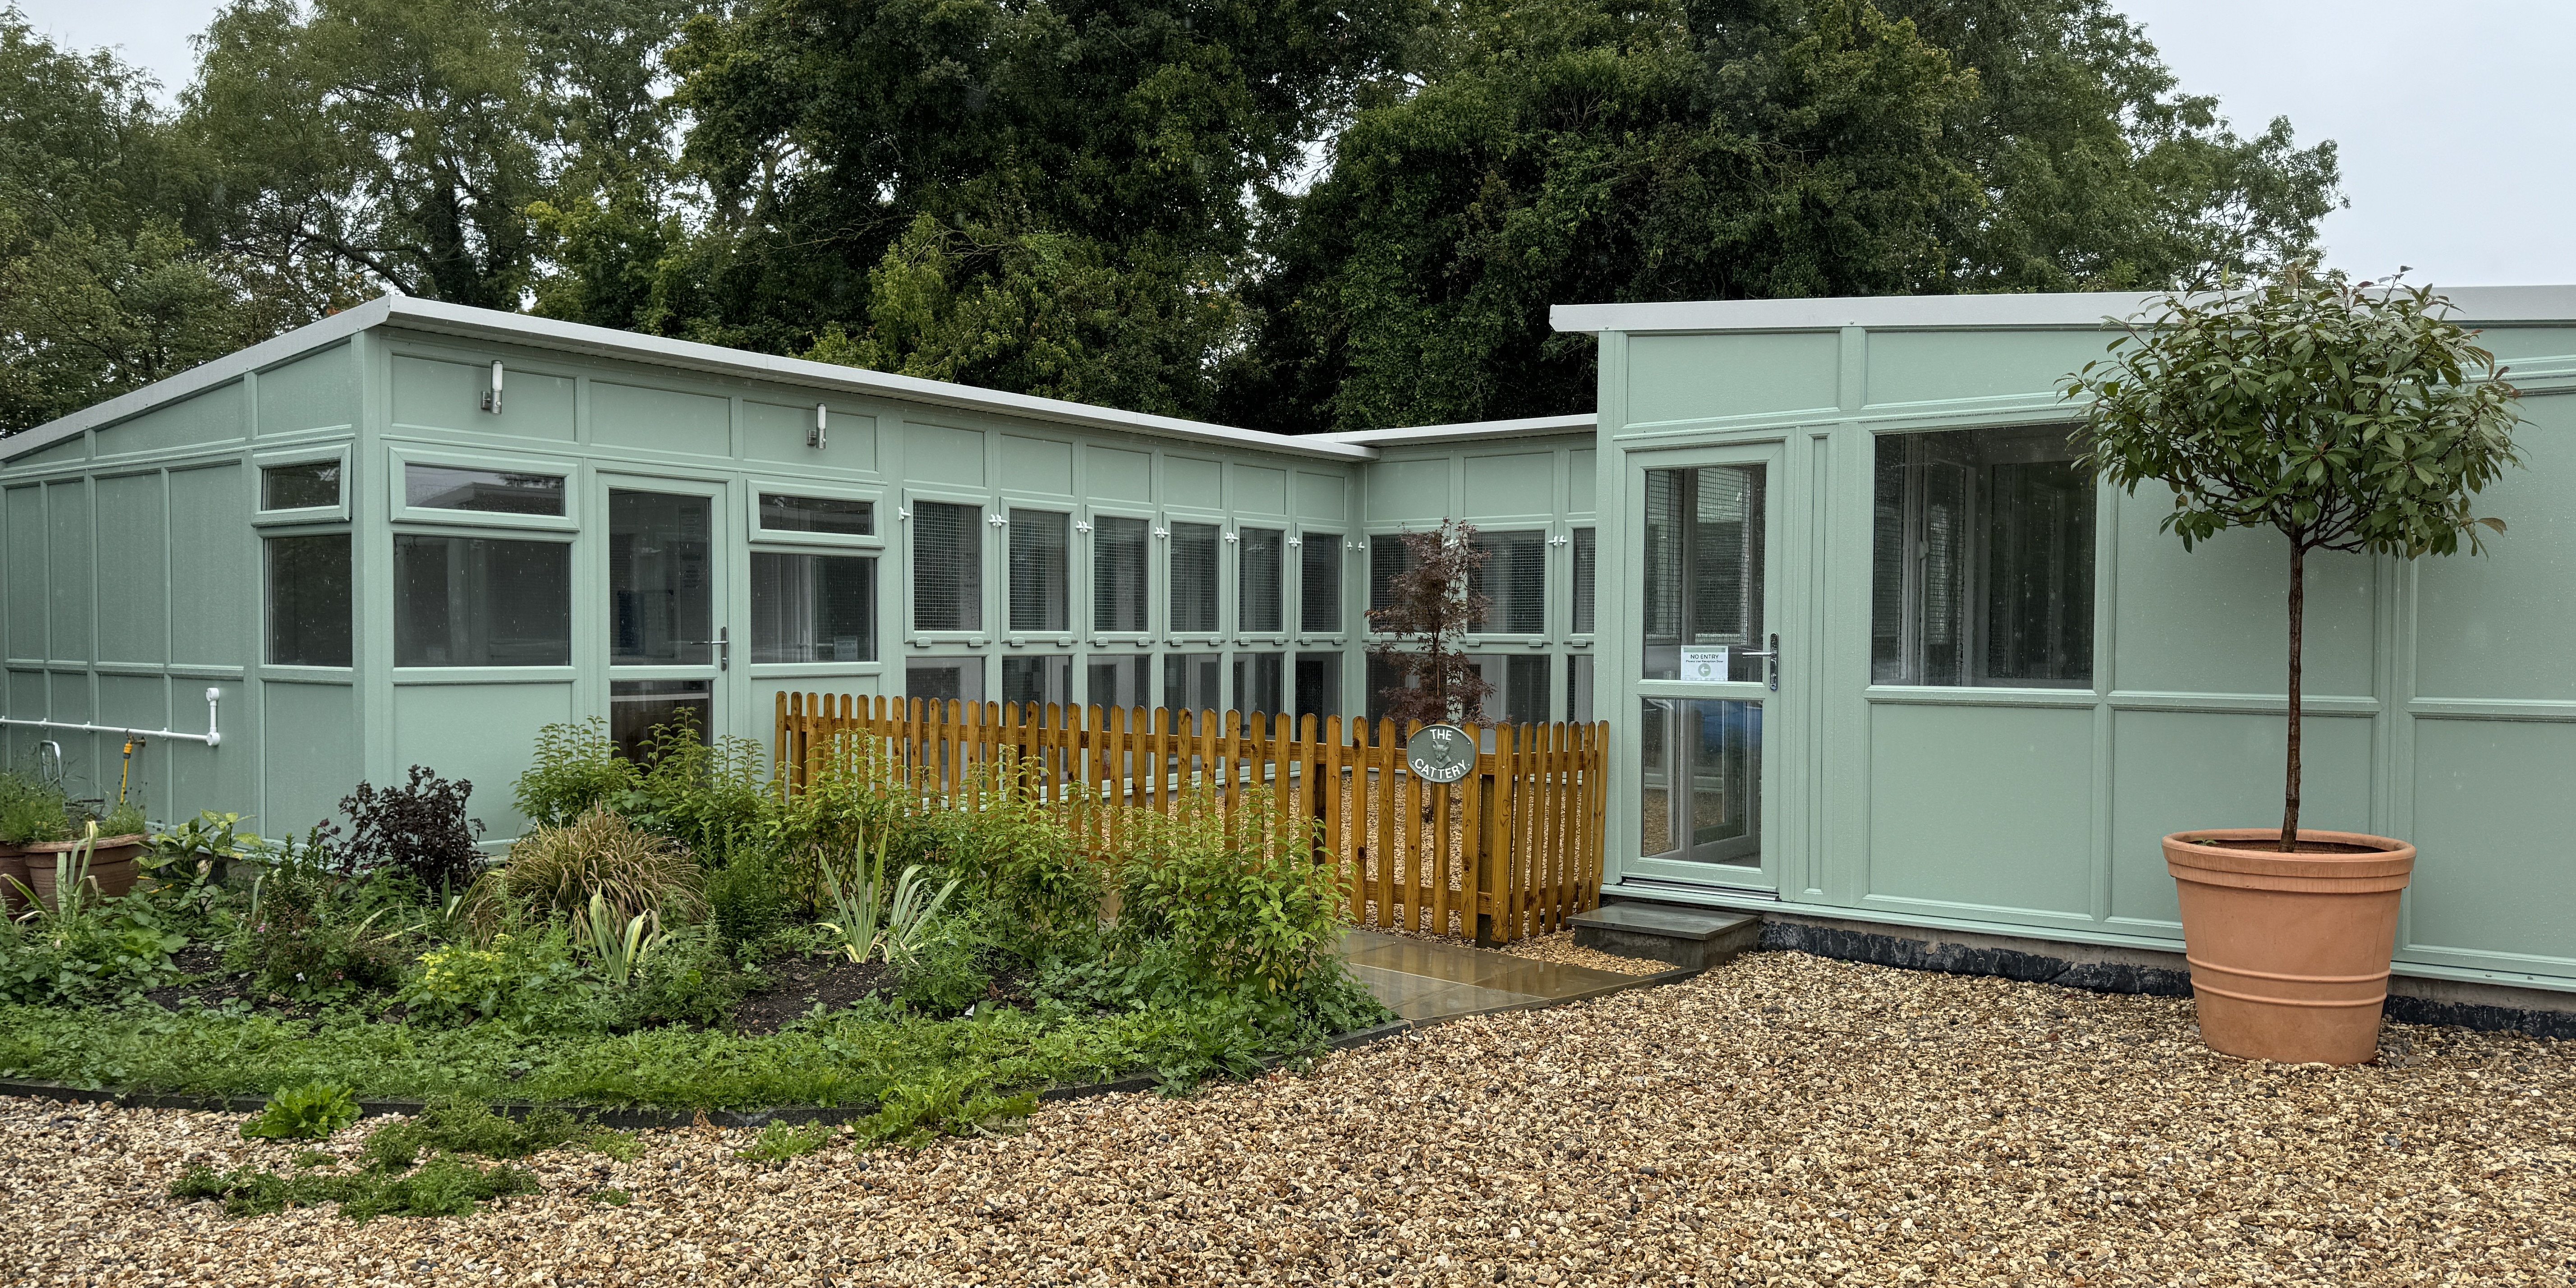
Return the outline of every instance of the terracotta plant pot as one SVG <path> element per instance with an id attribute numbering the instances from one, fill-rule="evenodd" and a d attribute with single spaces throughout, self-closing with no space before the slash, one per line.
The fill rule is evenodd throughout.
<path id="1" fill-rule="evenodd" d="M 26 898 L 19 885 L 29 880 L 24 848 L 0 842 L 0 909 L 8 913 L 18 912 L 26 906 Z"/>
<path id="2" fill-rule="evenodd" d="M 98 897 L 113 898 L 122 896 L 134 887 L 138 870 L 137 861 L 147 839 L 142 833 L 98 839 L 88 866 L 88 881 Z M 31 843 L 24 847 L 29 884 L 39 901 L 48 908 L 56 907 L 56 856 L 79 850 L 81 841 Z"/>
<path id="3" fill-rule="evenodd" d="M 2302 830 L 2301 845 L 2324 848 L 2284 854 L 2276 848 L 2278 829 L 2225 829 L 2175 833 L 2162 840 L 2170 874 L 2175 877 L 2202 1037 L 2207 1046 L 2226 1055 L 2286 1063 L 2358 1064 L 2373 1059 L 2385 1001 L 2401 896 L 2417 853 L 2407 842 L 2361 834 Z"/>

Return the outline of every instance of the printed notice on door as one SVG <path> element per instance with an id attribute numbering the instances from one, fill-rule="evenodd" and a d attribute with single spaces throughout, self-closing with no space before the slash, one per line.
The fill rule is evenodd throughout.
<path id="1" fill-rule="evenodd" d="M 1679 680 L 1684 682 L 1719 683 L 1729 679 L 1729 649 L 1725 646 L 1683 646 L 1679 653 Z"/>

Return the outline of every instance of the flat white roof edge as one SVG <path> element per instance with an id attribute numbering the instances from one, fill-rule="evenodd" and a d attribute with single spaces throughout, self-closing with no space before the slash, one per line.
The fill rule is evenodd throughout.
<path id="1" fill-rule="evenodd" d="M 2087 328 L 2102 326 L 2108 318 L 2134 318 L 2162 299 L 2163 293 L 2105 292 L 2091 293 L 2000 294 L 1562 305 L 1551 308 L 1550 323 L 1557 332 L 1696 332 L 1754 330 L 1820 330 L 1854 326 L 1879 329 L 2008 327 Z M 2576 285 L 2513 285 L 2436 289 L 2452 303 L 2452 316 L 2465 323 L 2576 322 Z"/>
<path id="2" fill-rule="evenodd" d="M 1379 447 L 1460 439 L 1525 437 L 1594 431 L 1599 420 L 1595 413 L 1575 413 L 1560 415 L 1438 425 L 1324 433 L 1313 437 L 1346 443 Z"/>

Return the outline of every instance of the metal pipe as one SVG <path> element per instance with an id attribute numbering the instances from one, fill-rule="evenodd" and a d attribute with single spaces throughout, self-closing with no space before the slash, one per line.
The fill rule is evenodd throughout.
<path id="1" fill-rule="evenodd" d="M 131 737 L 158 738 L 199 742 L 211 747 L 220 746 L 222 739 L 217 720 L 221 688 L 209 686 L 205 691 L 208 708 L 208 730 L 203 734 L 169 730 L 149 730 L 126 727 L 46 720 L 0 717 L 0 726 L 12 725 L 50 729 L 121 734 Z"/>

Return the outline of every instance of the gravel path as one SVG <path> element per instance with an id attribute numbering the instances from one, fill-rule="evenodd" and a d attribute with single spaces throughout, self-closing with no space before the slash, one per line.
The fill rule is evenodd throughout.
<path id="1" fill-rule="evenodd" d="M 2576 1047 L 2448 1030 L 2391 1029 L 2386 1064 L 2345 1071 L 2238 1064 L 2192 1045 L 2189 1004 L 1760 953 L 1686 983 L 1567 1007 L 1470 1019 L 1331 1058 L 1310 1077 L 1281 1075 L 1176 1101 L 1129 1095 L 1045 1107 L 1018 1137 L 945 1143 L 916 1154 L 831 1150 L 770 1170 L 732 1160 L 747 1132 L 653 1133 L 633 1164 L 565 1152 L 536 1160 L 547 1190 L 475 1219 L 344 1222 L 324 1210 L 239 1221 L 159 1197 L 186 1158 L 286 1164 L 291 1147 L 240 1142 L 234 1117 L 2 1101 L 0 1284 L 1212 1284 L 1313 1281 L 1376 1284 L 2565 1284 L 2576 1278 Z M 632 1206 L 607 1209 L 585 1197 L 600 1184 L 633 1190 Z M 345 1157 L 364 1131 L 331 1142 Z"/>

